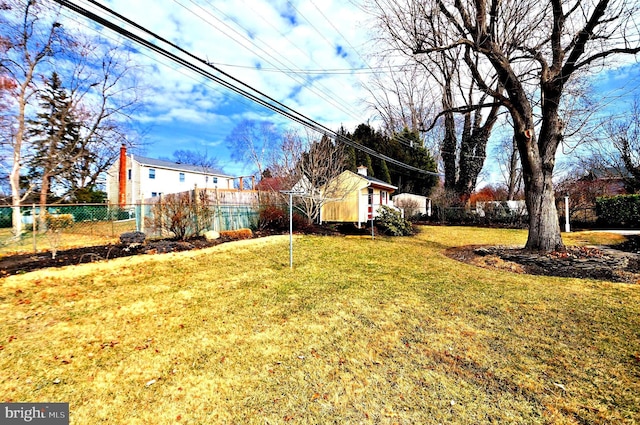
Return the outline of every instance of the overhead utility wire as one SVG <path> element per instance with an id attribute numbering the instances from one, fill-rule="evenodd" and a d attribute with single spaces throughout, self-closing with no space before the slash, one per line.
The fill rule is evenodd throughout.
<path id="1" fill-rule="evenodd" d="M 296 122 L 319 133 L 333 136 L 335 140 L 395 165 L 424 174 L 440 176 L 441 174 L 421 169 L 404 163 L 367 147 L 363 146 L 328 128 L 312 119 L 307 117 L 230 75 L 173 43 L 139 25 L 125 17 L 93 0 L 86 0 L 90 3 L 141 31 L 174 48 L 182 53 L 256 93 L 263 97 L 263 99 L 254 94 L 231 83 L 160 47 L 92 12 L 67 0 L 52 0 L 57 3 L 88 18 L 149 49 L 164 56 L 189 69 L 220 84 L 224 87 Z M 267 99 L 275 104 L 269 103 Z"/>
<path id="2" fill-rule="evenodd" d="M 278 63 L 285 67 L 284 74 L 303 86 L 310 84 L 306 88 L 324 100 L 343 112 L 355 118 L 355 114 L 345 108 L 344 102 L 338 102 L 339 96 L 333 92 L 330 88 L 325 86 L 318 82 L 322 90 L 316 89 L 308 77 L 298 73 L 282 61 L 286 61 L 295 67 L 295 63 L 285 56 L 282 56 L 282 60 L 275 56 L 276 52 L 272 54 L 260 46 L 257 42 L 259 41 L 269 49 L 273 50 L 273 47 L 263 42 L 259 38 L 253 39 L 241 33 L 231 26 L 208 11 L 203 6 L 195 4 L 194 0 L 189 0 L 207 14 L 234 33 L 242 39 L 251 44 L 259 50 Z M 211 7 L 217 11 L 247 33 L 250 33 L 249 29 L 244 27 L 241 23 L 216 7 L 209 1 L 206 2 Z M 188 10 L 208 25 L 217 30 L 220 30 L 201 15 L 182 4 L 177 0 L 172 0 L 176 3 Z M 258 53 L 255 53 L 267 62 L 273 64 L 269 59 L 265 58 Z M 235 41 L 239 41 L 226 33 L 222 33 Z M 243 45 L 243 46 L 253 53 L 248 47 Z M 296 47 L 294 43 L 290 43 Z M 219 66 L 222 64 L 215 64 Z"/>

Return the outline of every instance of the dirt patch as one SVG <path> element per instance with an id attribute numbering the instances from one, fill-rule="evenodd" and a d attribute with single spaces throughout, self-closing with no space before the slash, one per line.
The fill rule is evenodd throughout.
<path id="1" fill-rule="evenodd" d="M 492 246 L 468 246 L 451 248 L 446 251 L 446 255 L 453 259 L 484 268 L 506 270 L 515 273 L 603 280 L 640 284 L 640 237 L 629 237 L 628 241 L 622 244 L 613 246 L 585 247 L 567 247 L 565 251 L 542 253 L 528 251 L 518 247 Z"/>

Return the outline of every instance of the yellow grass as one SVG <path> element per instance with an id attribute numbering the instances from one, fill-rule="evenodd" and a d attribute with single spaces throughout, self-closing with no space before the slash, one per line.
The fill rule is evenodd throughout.
<path id="1" fill-rule="evenodd" d="M 640 286 L 575 279 L 535 277 L 477 268 L 446 258 L 444 248 L 469 244 L 524 244 L 525 231 L 440 227 L 425 227 L 417 237 L 364 239 L 331 237 L 295 237 L 294 270 L 289 269 L 288 236 L 229 243 L 203 251 L 130 258 L 9 277 L 0 281 L 1 401 L 47 401 L 70 402 L 71 424 L 159 424 L 440 424 L 504 423 L 521 424 L 637 423 L 640 419 Z M 575 243 L 596 243 L 600 236 L 574 234 Z"/>
<path id="2" fill-rule="evenodd" d="M 61 230 L 59 250 L 87 246 L 101 245 L 119 242 L 119 234 L 136 230 L 136 224 L 135 220 L 127 220 L 125 221 L 112 221 L 80 222 L 73 223 L 71 227 Z M 0 256 L 22 253 L 34 252 L 34 241 L 33 234 L 30 229 L 26 229 L 25 234 L 17 241 L 12 238 L 11 228 L 4 228 L 0 230 Z M 35 246 L 37 252 L 51 250 L 52 243 L 45 233 L 36 233 Z"/>

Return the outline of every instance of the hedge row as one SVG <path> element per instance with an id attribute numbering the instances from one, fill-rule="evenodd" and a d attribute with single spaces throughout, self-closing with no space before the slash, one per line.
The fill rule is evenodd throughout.
<path id="1" fill-rule="evenodd" d="M 620 227 L 635 228 L 640 227 L 640 195 L 621 195 L 621 196 L 597 198 L 596 203 L 596 211 L 598 219 L 598 225 L 605 227 Z"/>

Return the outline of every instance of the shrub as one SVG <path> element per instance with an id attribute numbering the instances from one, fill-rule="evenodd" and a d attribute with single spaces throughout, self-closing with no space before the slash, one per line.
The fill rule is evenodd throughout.
<path id="1" fill-rule="evenodd" d="M 46 234 L 51 246 L 52 259 L 56 258 L 57 251 L 60 244 L 62 231 L 67 228 L 72 226 L 74 222 L 73 215 L 69 214 L 64 214 L 52 215 L 46 212 L 45 219 L 47 229 Z"/>
<path id="2" fill-rule="evenodd" d="M 407 219 L 411 219 L 415 218 L 419 215 L 420 207 L 420 202 L 415 199 L 408 198 L 404 199 L 394 200 L 394 204 L 395 206 L 404 210 L 406 220 Z"/>
<path id="3" fill-rule="evenodd" d="M 240 229 L 236 230 L 226 231 L 221 231 L 220 234 L 221 237 L 225 237 L 231 240 L 237 240 L 250 239 L 254 236 L 253 235 L 252 231 L 249 229 Z"/>
<path id="4" fill-rule="evenodd" d="M 281 208 L 273 205 L 269 205 L 260 209 L 257 230 L 269 230 L 280 231 L 288 229 L 287 213 Z"/>
<path id="5" fill-rule="evenodd" d="M 153 206 L 153 217 L 151 221 L 152 227 L 164 231 L 169 231 L 178 239 L 185 240 L 194 235 L 198 234 L 209 227 L 214 217 L 214 213 L 205 196 L 204 192 L 201 192 L 199 201 L 194 201 L 190 192 L 183 192 L 183 193 L 167 195 Z"/>
<path id="6" fill-rule="evenodd" d="M 379 215 L 376 219 L 376 224 L 387 234 L 395 236 L 406 236 L 414 234 L 413 228 L 410 222 L 402 217 L 400 212 L 387 206 L 381 206 L 378 211 Z"/>
<path id="7" fill-rule="evenodd" d="M 294 212 L 293 216 L 292 225 L 293 229 L 298 231 L 303 232 L 309 231 L 312 227 L 312 226 L 307 217 L 300 214 Z"/>
<path id="8" fill-rule="evenodd" d="M 640 195 L 624 195 L 612 197 L 602 198 L 597 198 L 596 203 L 596 207 L 599 225 L 609 227 L 637 227 L 640 222 Z"/>

